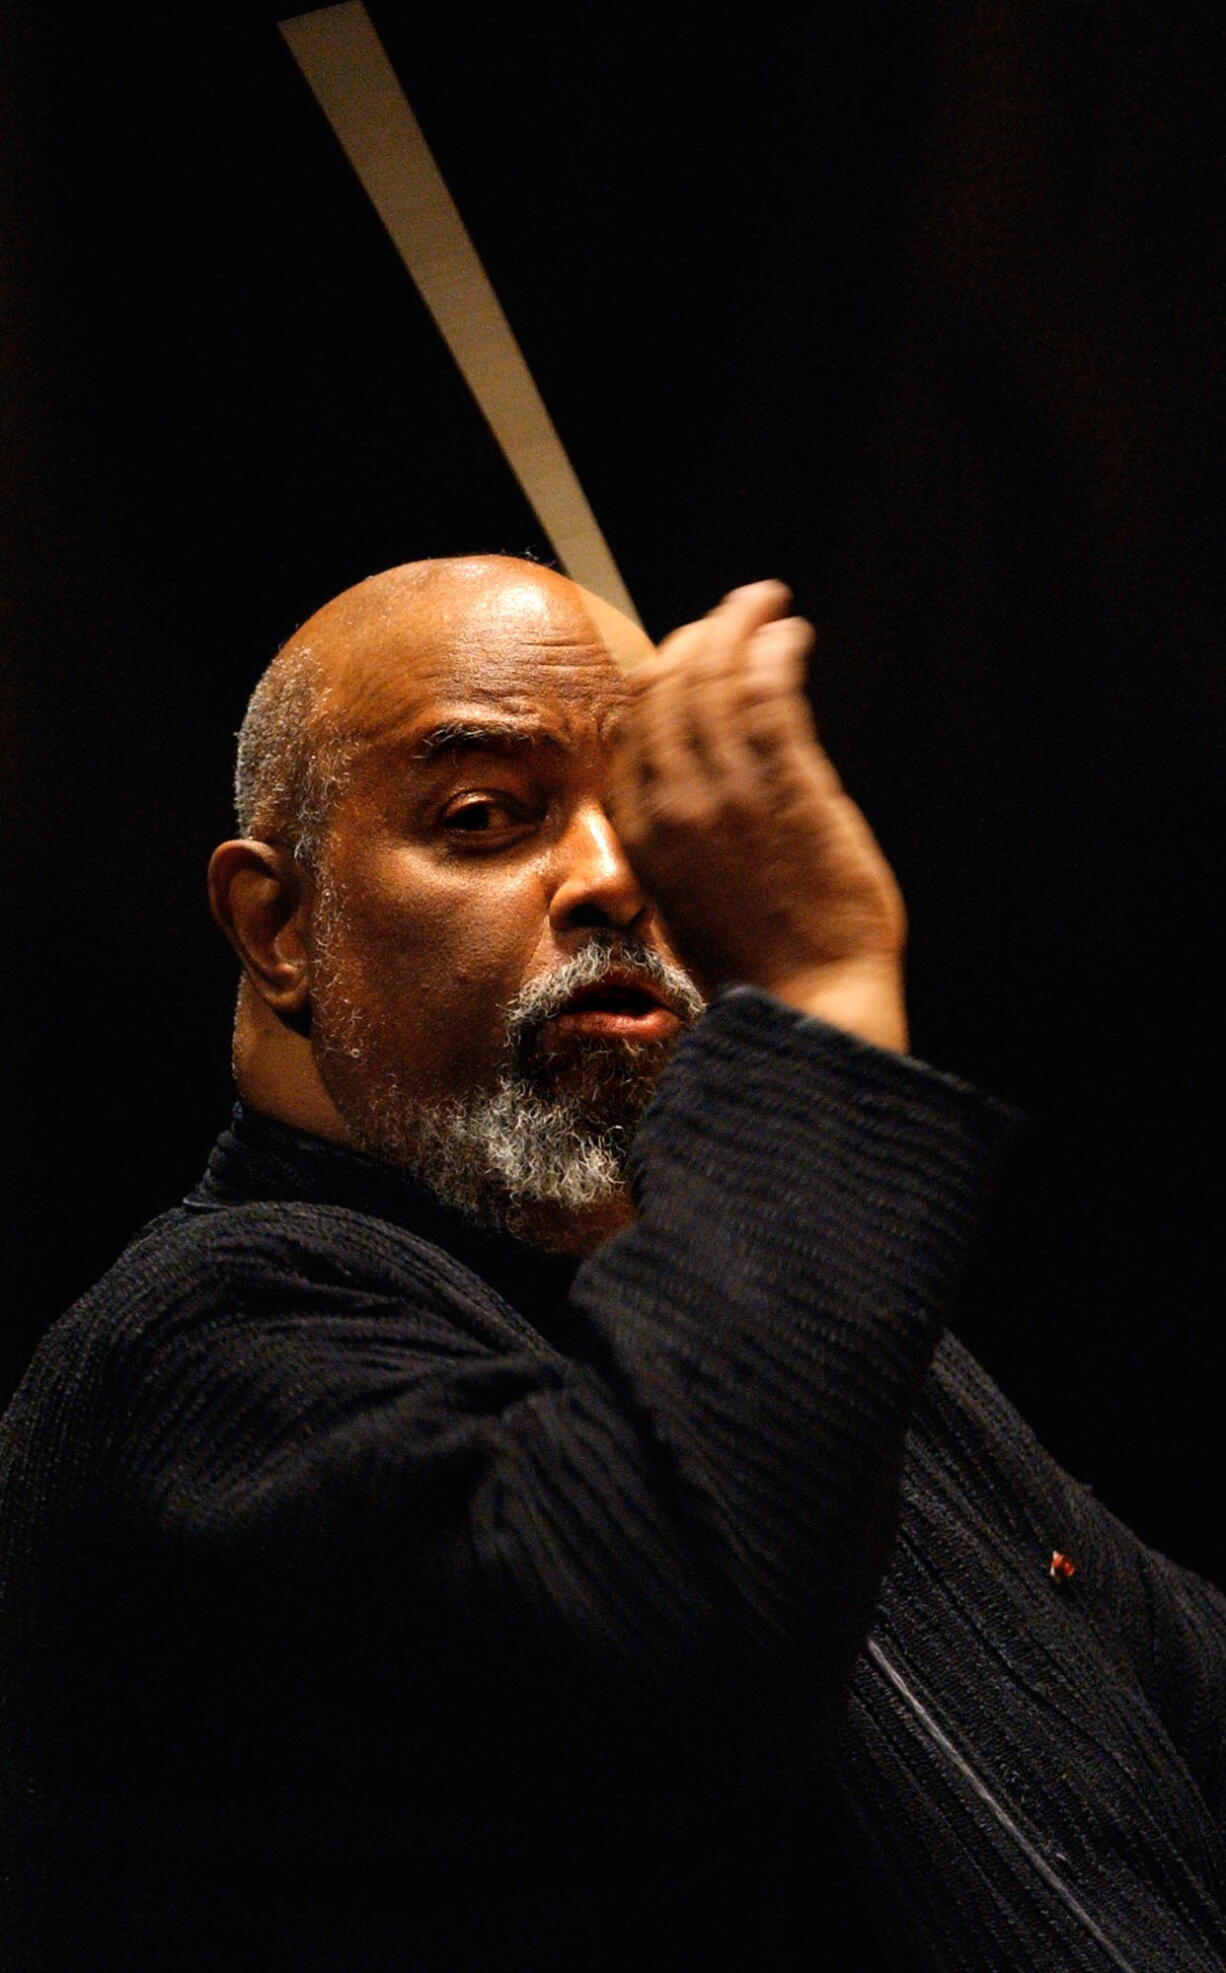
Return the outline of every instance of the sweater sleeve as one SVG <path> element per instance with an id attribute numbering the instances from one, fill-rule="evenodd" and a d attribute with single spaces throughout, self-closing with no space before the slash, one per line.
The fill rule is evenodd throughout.
<path id="1" fill-rule="evenodd" d="M 578 1271 L 573 1290 L 573 1346 L 564 1357 L 476 1308 L 458 1267 L 417 1254 L 411 1286 L 355 1290 L 361 1263 L 335 1214 L 327 1279 L 286 1253 L 270 1282 L 267 1247 L 244 1248 L 250 1213 L 228 1214 L 230 1247 L 209 1263 L 225 1273 L 225 1293 L 196 1279 L 124 1367 L 126 1431 L 118 1462 L 127 1514 L 199 1584 L 240 1563 L 258 1582 L 295 1579 L 306 1609 L 344 1608 L 349 1622 L 386 1642 L 389 1629 L 434 1630 L 439 1648 L 576 1651 L 659 1688 L 694 1656 L 757 1663 L 807 1656 L 865 1619 L 884 1556 L 883 1525 L 912 1405 L 967 1256 L 1004 1113 L 953 1079 L 867 1046 L 747 987 L 726 992 L 680 1048 L 635 1143 L 638 1219 Z"/>
<path id="2" fill-rule="evenodd" d="M 673 1072 L 635 1147 L 638 1223 L 580 1272 L 575 1299 L 603 1340 L 614 1388 L 647 1395 L 648 1438 L 664 1460 L 676 1509 L 735 1623 L 759 1650 L 776 1652 L 838 1628 L 840 1605 L 864 1616 L 884 1558 L 883 1532 L 910 1414 L 945 1315 L 956 1295 L 1006 1113 L 958 1082 L 801 1015 L 758 990 L 728 992 Z"/>

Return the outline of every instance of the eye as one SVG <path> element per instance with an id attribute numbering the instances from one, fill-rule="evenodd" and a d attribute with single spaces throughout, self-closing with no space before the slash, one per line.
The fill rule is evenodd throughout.
<path id="1" fill-rule="evenodd" d="M 473 835 L 495 833 L 520 826 L 525 819 L 518 804 L 506 796 L 490 794 L 468 794 L 455 800 L 444 810 L 443 823 L 448 830 Z"/>

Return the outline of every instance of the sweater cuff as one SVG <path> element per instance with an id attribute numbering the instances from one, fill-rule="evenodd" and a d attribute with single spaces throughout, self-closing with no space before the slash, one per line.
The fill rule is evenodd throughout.
<path id="1" fill-rule="evenodd" d="M 753 1109 L 768 1090 L 776 1100 L 783 1089 L 795 1090 L 799 1111 L 807 1112 L 817 1076 L 826 1084 L 827 1100 L 848 1105 L 867 1119 L 877 1115 L 920 1125 L 926 1120 L 950 1127 L 989 1163 L 1022 1123 L 1022 1113 L 966 1081 L 907 1054 L 884 1049 L 815 1016 L 807 1015 L 759 986 L 736 984 L 720 989 L 693 1031 L 683 1039 L 647 1118 L 661 1105 L 674 1110 L 694 1075 L 719 1087 L 720 1096 L 736 1105 L 738 1087 L 744 1104 Z"/>

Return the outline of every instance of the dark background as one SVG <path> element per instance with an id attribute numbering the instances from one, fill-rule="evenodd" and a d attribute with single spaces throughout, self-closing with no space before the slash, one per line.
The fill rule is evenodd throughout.
<path id="1" fill-rule="evenodd" d="M 963 1331 L 1064 1461 L 1168 1553 L 1226 1578 L 1219 1483 L 1217 791 L 1220 763 L 1224 15 L 1179 4 L 910 4 L 658 20 L 617 9 L 521 10 L 492 35 L 454 8 L 431 21 L 389 0 L 374 15 L 649 628 L 658 635 L 740 580 L 782 574 L 824 632 L 814 691 L 828 742 L 897 865 L 910 903 L 915 1051 L 1006 1095 L 1028 1115 Z M 41 1327 L 109 1261 L 133 1227 L 189 1185 L 227 1108 L 231 965 L 203 907 L 202 865 L 228 826 L 229 749 L 249 688 L 279 642 L 328 595 L 374 570 L 424 553 L 548 549 L 275 29 L 276 7 L 70 11 L 16 3 L 0 20 L 3 156 L 2 520 L 5 1056 L 3 1389 L 13 1383 Z"/>

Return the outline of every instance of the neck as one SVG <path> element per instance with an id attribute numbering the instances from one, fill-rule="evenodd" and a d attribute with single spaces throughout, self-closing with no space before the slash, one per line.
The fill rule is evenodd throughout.
<path id="1" fill-rule="evenodd" d="M 240 988 L 234 1035 L 233 1068 L 239 1094 L 252 1108 L 304 1132 L 354 1149 L 354 1138 L 320 1077 L 308 1036 L 291 1027 L 267 1007 L 244 978 Z"/>

